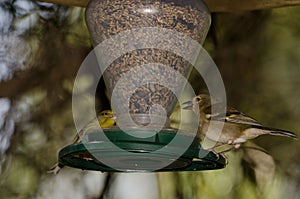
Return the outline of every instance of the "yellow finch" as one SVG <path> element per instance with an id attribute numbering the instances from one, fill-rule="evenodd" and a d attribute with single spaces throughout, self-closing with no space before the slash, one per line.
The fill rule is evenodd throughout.
<path id="1" fill-rule="evenodd" d="M 95 131 L 95 130 L 99 129 L 98 124 L 99 124 L 101 128 L 104 128 L 114 126 L 116 123 L 116 118 L 114 114 L 111 110 L 104 110 L 106 111 L 102 111 L 96 118 L 92 120 L 78 132 L 74 138 L 74 141 L 71 143 L 73 144 L 81 142 L 82 138 L 86 135 L 90 133 Z M 56 174 L 65 166 L 59 163 L 57 163 L 47 172 Z"/>
<path id="2" fill-rule="evenodd" d="M 191 100 L 182 104 L 186 106 L 182 109 L 188 109 L 197 112 L 196 110 L 199 110 L 199 128 L 198 132 L 211 140 L 215 141 L 220 144 L 212 148 L 213 150 L 219 146 L 230 145 L 234 146 L 230 149 L 225 151 L 239 148 L 241 144 L 245 142 L 250 139 L 256 138 L 258 136 L 266 134 L 284 136 L 294 138 L 296 139 L 297 137 L 294 133 L 287 131 L 264 126 L 254 119 L 240 112 L 234 108 L 228 107 L 227 106 L 226 115 L 217 114 L 211 115 L 211 106 L 218 106 L 223 104 L 212 101 L 209 95 L 205 94 L 200 94 Z M 224 121 L 224 125 L 222 131 L 220 135 L 216 132 L 212 131 L 208 133 L 208 127 L 211 123 L 213 129 L 213 125 L 217 124 Z M 199 109 L 196 108 L 198 105 Z"/>

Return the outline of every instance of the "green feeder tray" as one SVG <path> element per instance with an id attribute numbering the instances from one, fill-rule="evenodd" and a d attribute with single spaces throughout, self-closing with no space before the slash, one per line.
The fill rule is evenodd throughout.
<path id="1" fill-rule="evenodd" d="M 117 128 L 112 128 L 108 129 L 102 129 L 102 131 L 90 133 L 79 143 L 67 146 L 60 150 L 59 155 L 59 160 L 60 164 L 71 167 L 87 170 L 91 170 L 107 172 L 135 172 L 186 171 L 209 170 L 225 168 L 226 160 L 223 156 L 201 149 L 198 139 L 194 139 L 191 135 L 180 132 L 174 133 L 175 129 L 164 129 L 157 133 L 153 133 L 153 131 L 145 129 L 131 129 L 125 132 Z M 131 135 L 143 135 L 143 138 L 136 136 Z"/>

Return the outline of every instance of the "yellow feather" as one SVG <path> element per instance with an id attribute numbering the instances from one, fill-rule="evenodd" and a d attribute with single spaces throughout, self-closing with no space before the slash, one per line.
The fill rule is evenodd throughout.
<path id="1" fill-rule="evenodd" d="M 98 128 L 99 130 L 99 124 L 101 128 L 105 128 L 114 126 L 116 123 L 115 117 L 114 113 L 110 110 L 105 110 L 100 113 L 99 116 L 91 121 L 77 133 L 72 144 L 75 144 L 81 142 L 82 138 L 89 133 L 97 131 Z M 47 172 L 56 174 L 65 166 L 58 163 L 57 163 Z"/>
<path id="2" fill-rule="evenodd" d="M 114 126 L 116 123 L 115 117 L 114 113 L 110 110 L 105 110 L 100 113 L 98 117 L 94 119 L 81 129 L 79 133 L 75 136 L 73 144 L 74 143 L 79 143 L 85 135 L 98 130 L 100 125 L 101 128 L 105 128 Z M 99 124 L 96 123 L 98 122 Z"/>

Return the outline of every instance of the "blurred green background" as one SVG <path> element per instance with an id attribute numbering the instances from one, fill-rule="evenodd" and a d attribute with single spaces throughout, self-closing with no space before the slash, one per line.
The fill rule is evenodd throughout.
<path id="1" fill-rule="evenodd" d="M 67 7 L 27 0 L 1 0 L 0 5 L 0 174 L 0 198 L 73 198 L 171 198 L 183 199 L 196 198 L 212 199 L 219 198 L 227 199 L 240 198 L 250 199 L 261 198 L 282 198 L 293 199 L 300 198 L 300 142 L 291 139 L 272 136 L 263 136 L 255 140 L 256 144 L 267 150 L 274 159 L 276 165 L 274 177 L 269 175 L 273 170 L 272 165 L 268 167 L 267 157 L 261 158 L 266 161 L 260 171 L 263 177 L 255 180 L 253 167 L 257 169 L 256 165 L 245 163 L 242 150 L 228 154 L 229 164 L 225 169 L 214 171 L 147 174 L 111 174 L 83 171 L 67 168 L 55 176 L 45 172 L 56 162 L 59 149 L 72 141 L 76 131 L 73 122 L 71 106 L 72 87 L 77 71 L 85 57 L 92 49 L 90 38 L 84 20 L 84 8 Z M 270 10 L 234 13 L 212 13 L 212 25 L 204 46 L 216 63 L 222 75 L 227 93 L 228 103 L 266 125 L 291 131 L 299 135 L 300 129 L 299 119 L 300 115 L 300 25 L 300 7 L 288 7 Z M 105 93 L 104 84 L 100 83 L 97 95 L 97 111 L 110 108 Z M 190 81 L 196 89 L 201 90 L 203 85 L 199 83 L 199 74 L 193 73 Z M 266 186 L 261 187 L 260 183 L 264 178 Z"/>

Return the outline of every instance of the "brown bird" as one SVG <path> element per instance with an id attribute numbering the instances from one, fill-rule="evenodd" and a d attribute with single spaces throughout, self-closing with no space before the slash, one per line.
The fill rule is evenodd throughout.
<path id="1" fill-rule="evenodd" d="M 208 94 L 201 94 L 193 98 L 191 101 L 188 101 L 182 104 L 184 105 L 183 109 L 194 110 L 199 116 L 199 127 L 198 132 L 211 140 L 218 142 L 219 144 L 212 148 L 213 152 L 217 148 L 221 146 L 228 145 L 233 145 L 233 147 L 223 152 L 226 152 L 238 148 L 249 139 L 253 139 L 261 135 L 269 134 L 290 137 L 296 139 L 298 138 L 294 133 L 287 131 L 264 126 L 254 119 L 247 115 L 238 111 L 235 108 L 227 107 L 226 114 L 216 114 L 212 115 L 211 110 L 212 106 L 216 106 L 222 107 L 222 103 L 213 102 Z M 214 125 L 218 125 L 222 122 L 225 122 L 221 134 L 214 130 Z M 212 130 L 207 134 L 209 125 L 211 125 Z"/>

